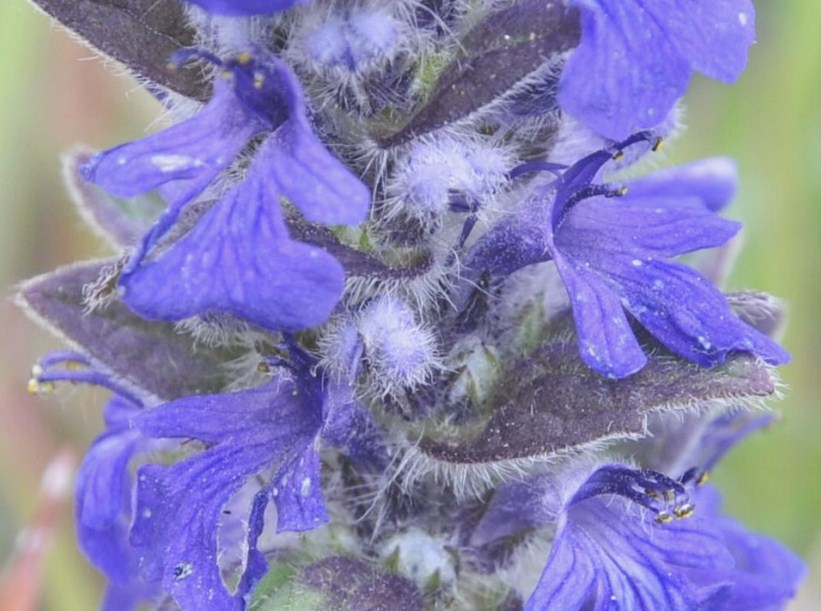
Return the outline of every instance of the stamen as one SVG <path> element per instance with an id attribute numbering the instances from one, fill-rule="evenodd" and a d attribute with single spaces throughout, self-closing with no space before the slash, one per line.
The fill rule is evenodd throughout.
<path id="1" fill-rule="evenodd" d="M 206 61 L 218 67 L 224 67 L 224 62 L 216 55 L 203 49 L 195 48 L 187 48 L 174 53 L 167 64 L 169 70 L 176 70 L 189 61 L 193 59 L 197 59 Z"/>
<path id="2" fill-rule="evenodd" d="M 592 183 L 604 165 L 613 160 L 617 161 L 623 158 L 625 150 L 635 144 L 651 141 L 653 137 L 649 131 L 645 131 L 635 134 L 610 148 L 597 151 L 585 157 L 568 168 L 559 179 L 555 194 L 556 204 L 553 209 L 552 220 L 555 224 L 561 219 L 569 208 L 583 199 L 592 195 L 581 195 L 589 187 L 594 186 Z M 622 188 L 614 189 L 600 184 L 595 186 L 599 188 L 605 187 L 605 192 L 595 195 L 616 196 L 627 194 Z"/>
<path id="3" fill-rule="evenodd" d="M 676 519 L 682 519 L 692 516 L 695 508 L 682 484 L 663 474 L 649 470 L 639 470 L 617 465 L 612 465 L 601 468 L 591 475 L 573 497 L 571 505 L 591 497 L 606 494 L 615 494 L 635 502 L 655 513 L 655 521 L 660 524 L 667 524 Z"/>
<path id="4" fill-rule="evenodd" d="M 615 161 L 621 161 L 625 156 L 626 149 L 635 144 L 643 142 L 653 142 L 652 147 L 655 152 L 657 146 L 661 146 L 662 138 L 654 138 L 650 131 L 643 131 L 635 134 L 623 141 L 614 145 L 610 150 L 614 150 L 611 158 Z"/>
<path id="5" fill-rule="evenodd" d="M 691 517 L 694 513 L 695 509 L 694 505 L 688 502 L 678 506 L 673 509 L 674 514 L 677 519 L 685 519 Z"/>
<path id="6" fill-rule="evenodd" d="M 257 366 L 257 372 L 262 373 L 270 373 L 272 370 L 271 366 L 268 362 L 264 361 L 261 361 Z"/>
<path id="7" fill-rule="evenodd" d="M 566 212 L 583 200 L 597 196 L 601 196 L 609 198 L 616 197 L 623 197 L 627 192 L 627 187 L 623 186 L 618 186 L 614 187 L 607 184 L 589 184 L 572 194 L 568 199 L 564 207 L 564 211 Z"/>
<path id="8" fill-rule="evenodd" d="M 55 384 L 51 382 L 43 383 L 35 377 L 31 377 L 27 384 L 27 392 L 32 395 L 36 395 L 40 396 L 49 394 L 55 390 L 56 386 Z"/>
<path id="9" fill-rule="evenodd" d="M 27 385 L 28 393 L 40 395 L 50 393 L 54 391 L 58 382 L 63 382 L 87 384 L 107 389 L 138 405 L 142 405 L 143 401 L 129 388 L 114 379 L 112 375 L 94 369 L 90 359 L 81 353 L 73 351 L 58 351 L 45 355 L 32 369 L 32 376 Z"/>
<path id="10" fill-rule="evenodd" d="M 52 352 L 44 355 L 34 367 L 32 375 L 38 375 L 33 372 L 38 368 L 42 371 L 61 364 L 69 368 L 90 367 L 91 363 L 85 355 L 77 351 L 65 350 Z"/>

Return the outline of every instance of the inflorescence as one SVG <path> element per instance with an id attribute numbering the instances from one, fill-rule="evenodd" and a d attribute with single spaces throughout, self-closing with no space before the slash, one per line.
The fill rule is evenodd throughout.
<path id="1" fill-rule="evenodd" d="M 724 252 L 742 225 L 720 216 L 736 191 L 733 161 L 718 157 L 643 175 L 638 171 L 680 132 L 680 101 L 693 71 L 730 83 L 742 73 L 755 33 L 751 0 L 438 0 L 161 0 L 133 25 L 157 42 L 137 50 L 125 30 L 86 27 L 75 13 L 84 2 L 44 8 L 136 74 L 172 117 L 171 127 L 101 152 L 76 151 L 66 159 L 66 174 L 76 205 L 117 250 L 114 259 L 69 266 L 24 283 L 19 298 L 25 308 L 63 336 L 72 349 L 45 356 L 33 369 L 30 392 L 48 395 L 66 383 L 96 385 L 111 391 L 103 432 L 91 445 L 77 475 L 76 516 L 79 545 L 108 581 L 105 609 L 131 609 L 144 602 L 189 610 L 279 609 L 751 609 L 779 607 L 792 597 L 805 569 L 792 552 L 725 517 L 707 474 L 735 443 L 773 420 L 767 412 L 750 410 L 779 389 L 773 367 L 790 359 L 773 337 L 783 314 L 777 301 L 759 292 L 722 293 Z M 121 29 L 140 2 L 95 2 Z"/>

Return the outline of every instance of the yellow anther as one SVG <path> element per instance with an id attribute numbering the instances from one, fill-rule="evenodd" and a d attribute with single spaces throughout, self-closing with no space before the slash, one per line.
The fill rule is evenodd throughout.
<path id="1" fill-rule="evenodd" d="M 168 62 L 166 65 L 166 70 L 170 72 L 175 72 L 179 69 L 177 63 L 173 62 Z"/>
<path id="2" fill-rule="evenodd" d="M 245 65 L 249 64 L 252 60 L 252 55 L 248 52 L 241 52 L 237 57 L 237 62 L 241 65 Z"/>
<path id="3" fill-rule="evenodd" d="M 84 368 L 84 364 L 79 362 L 73 361 L 66 361 L 65 364 L 66 369 L 70 371 L 76 371 L 80 370 Z"/>
<path id="4" fill-rule="evenodd" d="M 671 502 L 675 500 L 676 496 L 676 494 L 674 490 L 669 489 L 664 491 L 664 496 L 666 501 Z"/>
<path id="5" fill-rule="evenodd" d="M 660 524 L 668 524 L 672 522 L 674 518 L 671 514 L 665 511 L 661 511 L 656 515 L 655 521 Z"/>
<path id="6" fill-rule="evenodd" d="M 613 154 L 612 159 L 615 161 L 619 161 L 623 159 L 625 155 L 624 151 L 620 150 L 618 150 Z"/>
<path id="7" fill-rule="evenodd" d="M 678 506 L 674 508 L 673 512 L 676 518 L 681 519 L 685 519 L 690 517 L 694 514 L 695 508 L 692 504 L 686 503 L 684 505 Z"/>
<path id="8" fill-rule="evenodd" d="M 220 75 L 224 80 L 228 81 L 232 81 L 234 77 L 234 73 L 230 70 L 224 70 L 222 71 L 221 71 Z"/>
<path id="9" fill-rule="evenodd" d="M 625 196 L 628 192 L 628 187 L 626 186 L 620 186 L 616 192 L 617 196 L 621 197 Z"/>
<path id="10" fill-rule="evenodd" d="M 256 72 L 254 75 L 254 80 L 253 84 L 256 89 L 262 89 L 265 82 L 265 78 L 264 74 L 260 72 Z"/>
<path id="11" fill-rule="evenodd" d="M 258 373 L 270 373 L 271 371 L 271 367 L 265 362 L 263 361 L 258 364 L 257 369 Z"/>
<path id="12" fill-rule="evenodd" d="M 708 471 L 703 471 L 699 476 L 696 482 L 697 485 L 703 485 L 707 483 L 710 479 L 710 475 Z"/>
<path id="13" fill-rule="evenodd" d="M 42 382 L 36 378 L 32 378 L 28 381 L 27 388 L 28 393 L 34 395 L 43 395 L 51 393 L 55 390 L 55 384 L 52 382 Z"/>
<path id="14" fill-rule="evenodd" d="M 646 496 L 651 499 L 658 499 L 659 497 L 658 492 L 652 489 L 646 488 L 644 491 L 645 496 Z"/>
<path id="15" fill-rule="evenodd" d="M 653 152 L 657 152 L 663 149 L 665 144 L 665 142 L 663 138 L 659 137 L 654 142 L 652 146 L 652 150 Z"/>

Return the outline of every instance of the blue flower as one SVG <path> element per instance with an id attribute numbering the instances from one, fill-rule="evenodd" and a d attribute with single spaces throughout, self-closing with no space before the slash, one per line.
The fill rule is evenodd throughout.
<path id="1" fill-rule="evenodd" d="M 312 0 L 185 0 L 185 1 L 196 5 L 213 14 L 231 16 L 240 16 L 274 14 L 285 10 L 297 5 L 306 3 Z"/>
<path id="2" fill-rule="evenodd" d="M 731 82 L 738 78 L 746 65 L 747 49 L 755 40 L 754 7 L 749 0 L 570 0 L 581 12 L 582 33 L 580 43 L 567 62 L 560 82 L 559 99 L 562 108 L 600 134 L 618 141 L 639 130 L 652 127 L 663 121 L 677 100 L 683 95 L 693 70 L 725 82 Z"/>
<path id="3" fill-rule="evenodd" d="M 114 582 L 126 584 L 137 575 L 135 559 L 131 557 L 127 541 L 128 524 L 131 518 L 130 495 L 132 482 L 127 468 L 131 459 L 145 444 L 140 432 L 130 427 L 131 420 L 141 411 L 142 407 L 116 395 L 108 403 L 105 414 L 106 431 L 94 440 L 87 452 L 78 471 L 75 507 L 79 543 L 88 558 Z"/>
<path id="4" fill-rule="evenodd" d="M 156 586 L 146 583 L 140 578 L 138 562 L 128 541 L 128 532 L 133 516 L 131 498 L 133 479 L 129 471 L 129 465 L 133 458 L 149 449 L 149 441 L 132 426 L 133 421 L 145 408 L 142 399 L 116 381 L 113 377 L 95 368 L 85 355 L 75 352 L 55 352 L 43 357 L 37 365 L 32 383 L 35 390 L 47 388 L 58 382 L 89 383 L 105 387 L 116 393 L 106 406 L 104 416 L 106 430 L 93 441 L 86 453 L 76 475 L 75 508 L 75 522 L 79 547 L 92 564 L 105 574 L 109 581 L 102 607 L 103 610 L 124 611 L 137 608 L 139 602 L 154 598 L 159 592 Z"/>
<path id="5" fill-rule="evenodd" d="M 255 545 L 263 529 L 265 508 L 272 500 L 277 510 L 277 531 L 306 531 L 320 526 L 329 520 L 321 490 L 320 446 L 329 445 L 345 447 L 353 457 L 375 457 L 378 453 L 368 432 L 374 430 L 363 409 L 351 397 L 349 387 L 325 380 L 324 375 L 310 372 L 315 363 L 305 361 L 294 365 L 293 375 L 279 375 L 261 387 L 236 393 L 188 396 L 143 413 L 134 423 L 146 437 L 197 440 L 206 445 L 204 450 L 172 465 L 150 464 L 138 469 L 137 503 L 130 541 L 136 549 L 143 574 L 148 581 L 162 581 L 163 587 L 185 609 L 241 609 L 243 597 L 266 571 L 267 562 Z M 229 506 L 234 501 L 238 513 L 247 513 L 247 528 L 242 535 L 247 556 L 238 560 L 243 568 L 237 591 L 230 594 L 223 583 L 219 561 L 226 551 L 217 535 Z M 265 484 L 247 492 L 255 477 L 263 478 Z"/>
<path id="6" fill-rule="evenodd" d="M 750 609 L 782 604 L 792 595 L 803 574 L 803 565 L 792 553 L 773 541 L 747 532 L 735 522 L 718 514 L 715 491 L 708 488 L 697 491 L 689 497 L 681 496 L 681 485 L 657 474 L 609 464 L 593 472 L 562 510 L 550 556 L 537 586 L 527 602 L 526 610 L 565 609 L 569 611 L 589 607 L 599 609 Z M 637 505 L 649 506 L 656 517 L 652 520 Z"/>
<path id="7" fill-rule="evenodd" d="M 774 365 L 788 361 L 790 356 L 772 341 L 734 316 L 724 295 L 690 267 L 666 259 L 724 243 L 738 231 L 740 224 L 720 218 L 713 212 L 725 204 L 734 191 L 734 178 L 726 174 L 727 164 L 723 159 L 711 169 L 706 161 L 632 183 L 624 196 L 624 189 L 595 181 L 599 171 L 615 154 L 601 150 L 572 165 L 554 184 L 537 189 L 521 214 L 491 230 L 476 246 L 466 266 L 476 273 L 509 274 L 526 265 L 553 259 L 570 298 L 582 358 L 590 367 L 607 376 L 621 378 L 640 370 L 647 360 L 626 315 L 626 311 L 670 351 L 706 367 L 722 363 L 732 351 L 753 352 Z"/>
<path id="8" fill-rule="evenodd" d="M 537 475 L 499 489 L 472 536 L 473 545 L 480 546 L 554 523 L 556 530 L 549 558 L 525 609 L 696 609 L 735 610 L 781 608 L 794 594 L 806 571 L 800 559 L 775 541 L 750 532 L 720 513 L 720 497 L 707 483 L 709 470 L 737 443 L 772 420 L 772 415 L 732 409 L 707 420 L 694 417 L 684 424 L 677 418 L 661 417 L 657 451 L 648 454 L 668 464 L 690 465 L 675 479 L 655 470 L 612 463 L 595 468 L 578 463 L 553 473 Z M 675 443 L 678 435 L 689 435 L 686 443 Z M 643 439 L 635 448 L 648 450 Z"/>
<path id="9" fill-rule="evenodd" d="M 318 141 L 308 122 L 301 90 L 290 68 L 275 58 L 256 59 L 245 53 L 223 65 L 223 75 L 214 82 L 214 97 L 197 116 L 142 140 L 116 147 L 93 158 L 84 168 L 85 177 L 118 196 L 129 197 L 170 183 L 165 190 L 174 194 L 168 210 L 147 235 L 120 278 L 126 304 L 139 315 L 152 320 L 175 321 L 213 311 L 228 312 L 269 330 L 294 330 L 323 323 L 342 294 L 345 271 L 332 256 L 319 247 L 291 240 L 280 207 L 280 197 L 290 199 L 309 221 L 333 224 L 357 224 L 363 220 L 371 198 L 368 189 Z M 176 224 L 182 208 L 196 197 L 228 167 L 253 136 L 269 134 L 259 146 L 243 180 L 221 197 L 182 238 L 158 253 L 150 250 Z"/>
<path id="10" fill-rule="evenodd" d="M 805 570 L 802 562 L 786 548 L 767 538 L 749 532 L 734 521 L 720 514 L 718 493 L 709 486 L 693 489 L 693 479 L 686 484 L 654 471 L 610 463 L 580 477 L 581 472 L 572 470 L 562 475 L 544 475 L 504 487 L 496 495 L 472 539 L 476 546 L 555 522 L 556 531 L 551 551 L 541 576 L 525 607 L 532 611 L 552 609 L 715 609 L 738 610 L 777 607 L 793 596 Z"/>

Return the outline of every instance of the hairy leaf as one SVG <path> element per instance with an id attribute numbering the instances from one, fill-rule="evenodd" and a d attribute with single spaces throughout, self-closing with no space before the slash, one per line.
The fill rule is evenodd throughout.
<path id="1" fill-rule="evenodd" d="M 578 44 L 580 33 L 578 13 L 563 2 L 555 0 L 525 0 L 503 10 L 493 12 L 468 32 L 460 43 L 460 51 L 439 77 L 434 92 L 428 101 L 402 130 L 386 139 L 382 144 L 389 146 L 401 143 L 465 117 L 504 95 L 515 84 L 542 66 Z"/>
<path id="2" fill-rule="evenodd" d="M 766 293 L 750 291 L 743 291 L 727 294 L 727 299 L 736 315 L 746 323 L 765 335 L 777 339 L 784 331 L 787 315 L 784 303 L 778 299 Z"/>
<path id="3" fill-rule="evenodd" d="M 162 399 L 171 399 L 195 393 L 214 393 L 222 390 L 226 382 L 219 366 L 229 356 L 193 343 L 189 336 L 178 333 L 172 324 L 145 321 L 134 314 L 118 300 L 114 299 L 89 311 L 85 305 L 84 288 L 96 282 L 104 269 L 116 266 L 114 261 L 101 262 L 97 261 L 62 268 L 27 281 L 22 286 L 18 295 L 18 303 L 33 318 L 118 376 Z"/>
<path id="4" fill-rule="evenodd" d="M 139 76 L 191 98 L 202 100 L 208 98 L 208 88 L 198 71 L 191 68 L 182 68 L 172 71 L 167 70 L 169 57 L 181 48 L 191 46 L 194 41 L 194 32 L 186 23 L 182 3 L 177 0 L 32 0 L 39 7 L 103 54 L 120 62 Z"/>
<path id="5" fill-rule="evenodd" d="M 295 576 L 280 565 L 274 565 L 256 589 L 250 607 L 252 611 L 286 608 L 303 611 L 316 611 L 330 609 L 341 611 L 358 611 L 368 609 L 401 609 L 405 611 L 420 610 L 424 608 L 422 596 L 414 584 L 400 576 L 376 572 L 371 566 L 352 558 L 338 556 L 326 558 L 305 567 Z"/>
<path id="6" fill-rule="evenodd" d="M 728 404 L 772 395 L 777 389 L 772 369 L 755 357 L 745 354 L 732 355 L 724 364 L 707 369 L 658 352 L 654 353 L 643 370 L 625 379 L 613 380 L 597 374 L 581 362 L 575 341 L 547 344 L 529 358 L 518 361 L 501 376 L 490 417 L 479 426 L 472 423 L 444 436 L 440 433 L 422 440 L 419 447 L 429 457 L 450 463 L 475 464 L 543 457 L 571 452 L 588 444 L 645 435 L 648 415 L 663 410 L 708 407 L 717 403 Z"/>

